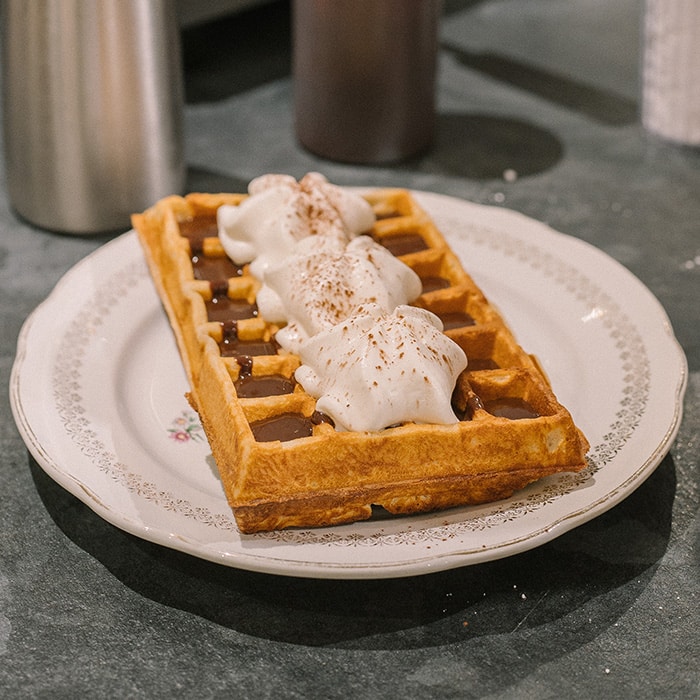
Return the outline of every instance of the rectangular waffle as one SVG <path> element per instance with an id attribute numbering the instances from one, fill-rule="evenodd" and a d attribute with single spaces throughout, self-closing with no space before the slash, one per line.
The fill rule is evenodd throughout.
<path id="1" fill-rule="evenodd" d="M 315 401 L 293 380 L 299 357 L 279 352 L 273 338 L 278 328 L 258 315 L 255 302 L 260 282 L 226 257 L 217 236 L 216 211 L 221 204 L 239 205 L 245 194 L 170 196 L 133 218 L 156 287 L 169 318 L 190 384 L 188 399 L 199 414 L 239 529 L 245 533 L 283 528 L 332 525 L 370 518 L 375 507 L 393 514 L 407 514 L 500 500 L 538 479 L 562 471 L 577 471 L 584 468 L 588 442 L 554 394 L 537 361 L 519 346 L 505 322 L 464 269 L 430 218 L 405 189 L 382 189 L 365 194 L 378 219 L 369 234 L 414 270 L 423 281 L 423 293 L 414 304 L 436 313 L 444 321 L 445 333 L 463 348 L 470 363 L 457 382 L 452 403 L 460 422 L 449 425 L 408 423 L 373 432 L 340 432 L 316 414 Z M 289 439 L 268 439 L 281 428 Z"/>

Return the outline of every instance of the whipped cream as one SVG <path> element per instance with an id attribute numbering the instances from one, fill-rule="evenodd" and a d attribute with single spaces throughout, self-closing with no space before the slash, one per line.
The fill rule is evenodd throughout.
<path id="1" fill-rule="evenodd" d="M 335 238 L 323 237 L 307 237 L 298 242 L 285 262 L 267 268 L 264 273 L 264 284 L 257 296 L 258 309 L 266 321 L 288 324 L 276 333 L 276 340 L 285 351 L 298 353 L 300 344 L 315 334 L 329 329 L 352 315 L 357 307 L 366 304 L 374 304 L 386 312 L 413 301 L 422 293 L 422 283 L 417 274 L 383 247 L 367 236 L 359 236 L 346 243 Z"/>
<path id="2" fill-rule="evenodd" d="M 228 256 L 238 265 L 251 263 L 250 272 L 261 280 L 267 267 L 284 261 L 299 239 L 316 235 L 346 241 L 371 229 L 375 221 L 373 210 L 367 201 L 357 194 L 332 184 L 321 173 L 307 173 L 298 183 L 292 176 L 277 174 L 264 175 L 251 181 L 248 190 L 250 196 L 237 206 L 220 206 L 217 213 L 219 237 Z"/>
<path id="3" fill-rule="evenodd" d="M 458 421 L 451 407 L 451 397 L 458 375 L 466 368 L 467 359 L 463 350 L 443 333 L 441 320 L 428 310 L 402 305 L 389 314 L 377 304 L 369 304 L 358 309 L 355 315 L 327 330 L 319 332 L 301 345 L 299 355 L 303 364 L 296 370 L 296 378 L 307 393 L 317 399 L 317 409 L 331 417 L 339 430 L 362 431 L 378 430 L 403 422 L 450 424 Z"/>
<path id="4" fill-rule="evenodd" d="M 443 333 L 442 321 L 429 311 L 407 305 L 423 292 L 419 275 L 370 237 L 359 235 L 369 231 L 375 223 L 374 211 L 363 197 L 331 184 L 319 173 L 309 173 L 298 182 L 292 176 L 273 174 L 254 179 L 249 186 L 249 196 L 238 206 L 221 206 L 218 211 L 219 238 L 227 254 L 237 265 L 250 264 L 250 272 L 262 282 L 256 298 L 261 315 L 269 322 L 283 325 L 274 338 L 284 351 L 298 354 L 302 363 L 294 375 L 306 392 L 317 399 L 317 409 L 331 417 L 339 430 L 374 431 L 405 422 L 449 424 L 458 422 L 450 403 L 457 377 L 468 365 L 464 351 Z"/>

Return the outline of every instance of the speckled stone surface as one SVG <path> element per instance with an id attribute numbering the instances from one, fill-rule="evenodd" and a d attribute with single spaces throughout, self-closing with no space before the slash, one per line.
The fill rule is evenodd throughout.
<path id="1" fill-rule="evenodd" d="M 190 190 L 241 190 L 253 176 L 273 170 L 299 175 L 314 168 L 340 184 L 412 186 L 515 209 L 601 248 L 633 271 L 663 303 L 687 356 L 690 375 L 678 440 L 652 476 L 625 501 L 598 518 L 533 551 L 491 563 L 413 578 L 373 581 L 320 581 L 262 575 L 218 566 L 137 539 L 109 525 L 47 477 L 29 457 L 13 422 L 6 391 L 21 323 L 73 264 L 106 241 L 107 237 L 79 238 L 42 232 L 14 218 L 0 174 L 0 374 L 5 391 L 0 406 L 0 696 L 10 698 L 355 698 L 700 698 L 700 516 L 700 152 L 666 144 L 645 134 L 637 117 L 640 0 L 483 0 L 453 0 L 445 5 L 439 80 L 439 128 L 435 147 L 419 159 L 394 167 L 356 167 L 323 162 L 297 147 L 292 128 L 287 9 L 278 4 L 210 26 L 188 29 L 184 37 L 187 94 L 186 143 Z"/>

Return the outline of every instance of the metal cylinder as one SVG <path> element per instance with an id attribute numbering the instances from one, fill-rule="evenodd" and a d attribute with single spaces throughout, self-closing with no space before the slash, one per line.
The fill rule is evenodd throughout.
<path id="1" fill-rule="evenodd" d="M 438 26 L 442 3 L 438 0 L 295 0 L 293 7 L 293 73 L 296 135 L 300 143 L 313 153 L 333 160 L 356 163 L 374 163 L 398 161 L 415 155 L 429 146 L 433 138 L 435 115 L 435 82 Z"/>
<path id="2" fill-rule="evenodd" d="M 4 0 L 2 22 L 3 116 L 7 185 L 11 203 L 19 215 L 39 227 L 68 233 L 87 234 L 128 228 L 130 214 L 146 207 L 160 197 L 183 190 L 185 176 L 182 128 L 183 91 L 179 33 L 171 0 Z"/>

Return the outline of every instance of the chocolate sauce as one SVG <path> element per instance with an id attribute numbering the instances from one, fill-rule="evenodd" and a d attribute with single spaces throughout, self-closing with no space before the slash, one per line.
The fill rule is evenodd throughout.
<path id="1" fill-rule="evenodd" d="M 467 367 L 468 371 L 478 371 L 487 370 L 498 369 L 501 367 L 491 358 L 476 358 L 468 357 L 468 365 Z"/>
<path id="2" fill-rule="evenodd" d="M 208 320 L 214 322 L 223 322 L 231 320 L 237 320 L 253 318 L 257 317 L 258 313 L 257 305 L 244 299 L 233 299 L 228 296 L 228 283 L 212 282 L 210 284 L 212 291 L 212 299 L 205 302 Z"/>
<path id="3" fill-rule="evenodd" d="M 199 215 L 179 222 L 180 235 L 189 240 L 192 256 L 201 255 L 205 238 L 218 237 L 218 227 L 215 213 L 211 215 Z"/>
<path id="4" fill-rule="evenodd" d="M 222 357 L 233 357 L 248 356 L 273 355 L 277 354 L 278 345 L 272 340 L 268 341 L 261 339 L 243 340 L 238 337 L 237 322 L 234 320 L 229 320 L 221 323 L 222 327 L 222 339 L 219 346 Z"/>
<path id="5" fill-rule="evenodd" d="M 211 215 L 202 214 L 179 222 L 180 234 L 184 237 L 189 239 L 191 243 L 200 241 L 208 237 L 218 237 L 218 229 L 216 213 L 209 214 Z M 201 250 L 201 242 L 198 247 L 195 243 L 194 247 Z"/>
<path id="6" fill-rule="evenodd" d="M 193 269 L 193 275 L 195 279 L 209 281 L 218 281 L 241 276 L 243 272 L 243 268 L 235 264 L 227 256 L 205 256 L 202 252 L 193 253 L 191 258 Z"/>
<path id="7" fill-rule="evenodd" d="M 333 427 L 335 427 L 335 423 L 331 417 L 321 411 L 315 410 L 311 417 L 312 423 L 315 425 L 319 425 L 323 423 L 327 423 Z"/>
<path id="8" fill-rule="evenodd" d="M 249 425 L 257 442 L 266 442 L 278 440 L 283 442 L 311 436 L 313 432 L 313 426 L 323 423 L 327 423 L 334 427 L 333 419 L 319 411 L 314 411 L 310 418 L 296 412 L 287 412 L 265 419 L 253 422 Z"/>
<path id="9" fill-rule="evenodd" d="M 194 279 L 213 281 L 224 280 L 242 275 L 242 267 L 235 264 L 225 255 L 205 255 L 203 251 L 205 239 L 218 237 L 218 228 L 216 214 L 200 215 L 179 222 L 180 234 L 189 240 Z"/>
<path id="10" fill-rule="evenodd" d="M 250 426 L 256 441 L 261 442 L 267 442 L 279 440 L 283 442 L 311 436 L 313 431 L 313 420 L 299 413 L 288 412 L 265 419 L 252 422 Z"/>
<path id="11" fill-rule="evenodd" d="M 505 397 L 489 400 L 484 402 L 484 407 L 486 411 L 495 416 L 514 420 L 536 418 L 540 415 L 529 403 L 522 399 L 517 397 Z"/>
<path id="12" fill-rule="evenodd" d="M 239 398 L 258 398 L 262 397 L 289 394 L 293 392 L 295 384 L 294 380 L 279 374 L 270 374 L 272 375 L 248 376 L 240 376 L 234 383 L 237 394 Z"/>
<path id="13" fill-rule="evenodd" d="M 467 421 L 472 420 L 476 411 L 484 409 L 483 403 L 479 397 L 475 395 L 471 395 L 467 400 L 464 409 L 460 409 L 453 403 L 452 407 L 456 415 L 460 421 Z"/>
<path id="14" fill-rule="evenodd" d="M 447 330 L 476 325 L 476 322 L 474 318 L 466 312 L 460 311 L 455 312 L 446 312 L 437 314 L 443 323 L 444 330 Z"/>
<path id="15" fill-rule="evenodd" d="M 253 364 L 253 357 L 242 356 L 237 358 L 237 362 L 239 366 L 239 376 L 240 378 L 252 376 Z"/>
<path id="16" fill-rule="evenodd" d="M 422 251 L 429 248 L 422 236 L 417 233 L 405 233 L 403 234 L 390 235 L 377 238 L 377 241 L 394 255 L 398 257 Z"/>
<path id="17" fill-rule="evenodd" d="M 386 208 L 376 213 L 375 211 L 377 220 L 383 220 L 387 219 L 394 218 L 401 216 L 401 212 L 394 208 L 390 209 Z"/>
<path id="18" fill-rule="evenodd" d="M 422 292 L 423 294 L 442 289 L 448 288 L 451 284 L 450 280 L 439 276 L 426 276 L 420 278 L 422 283 Z"/>

